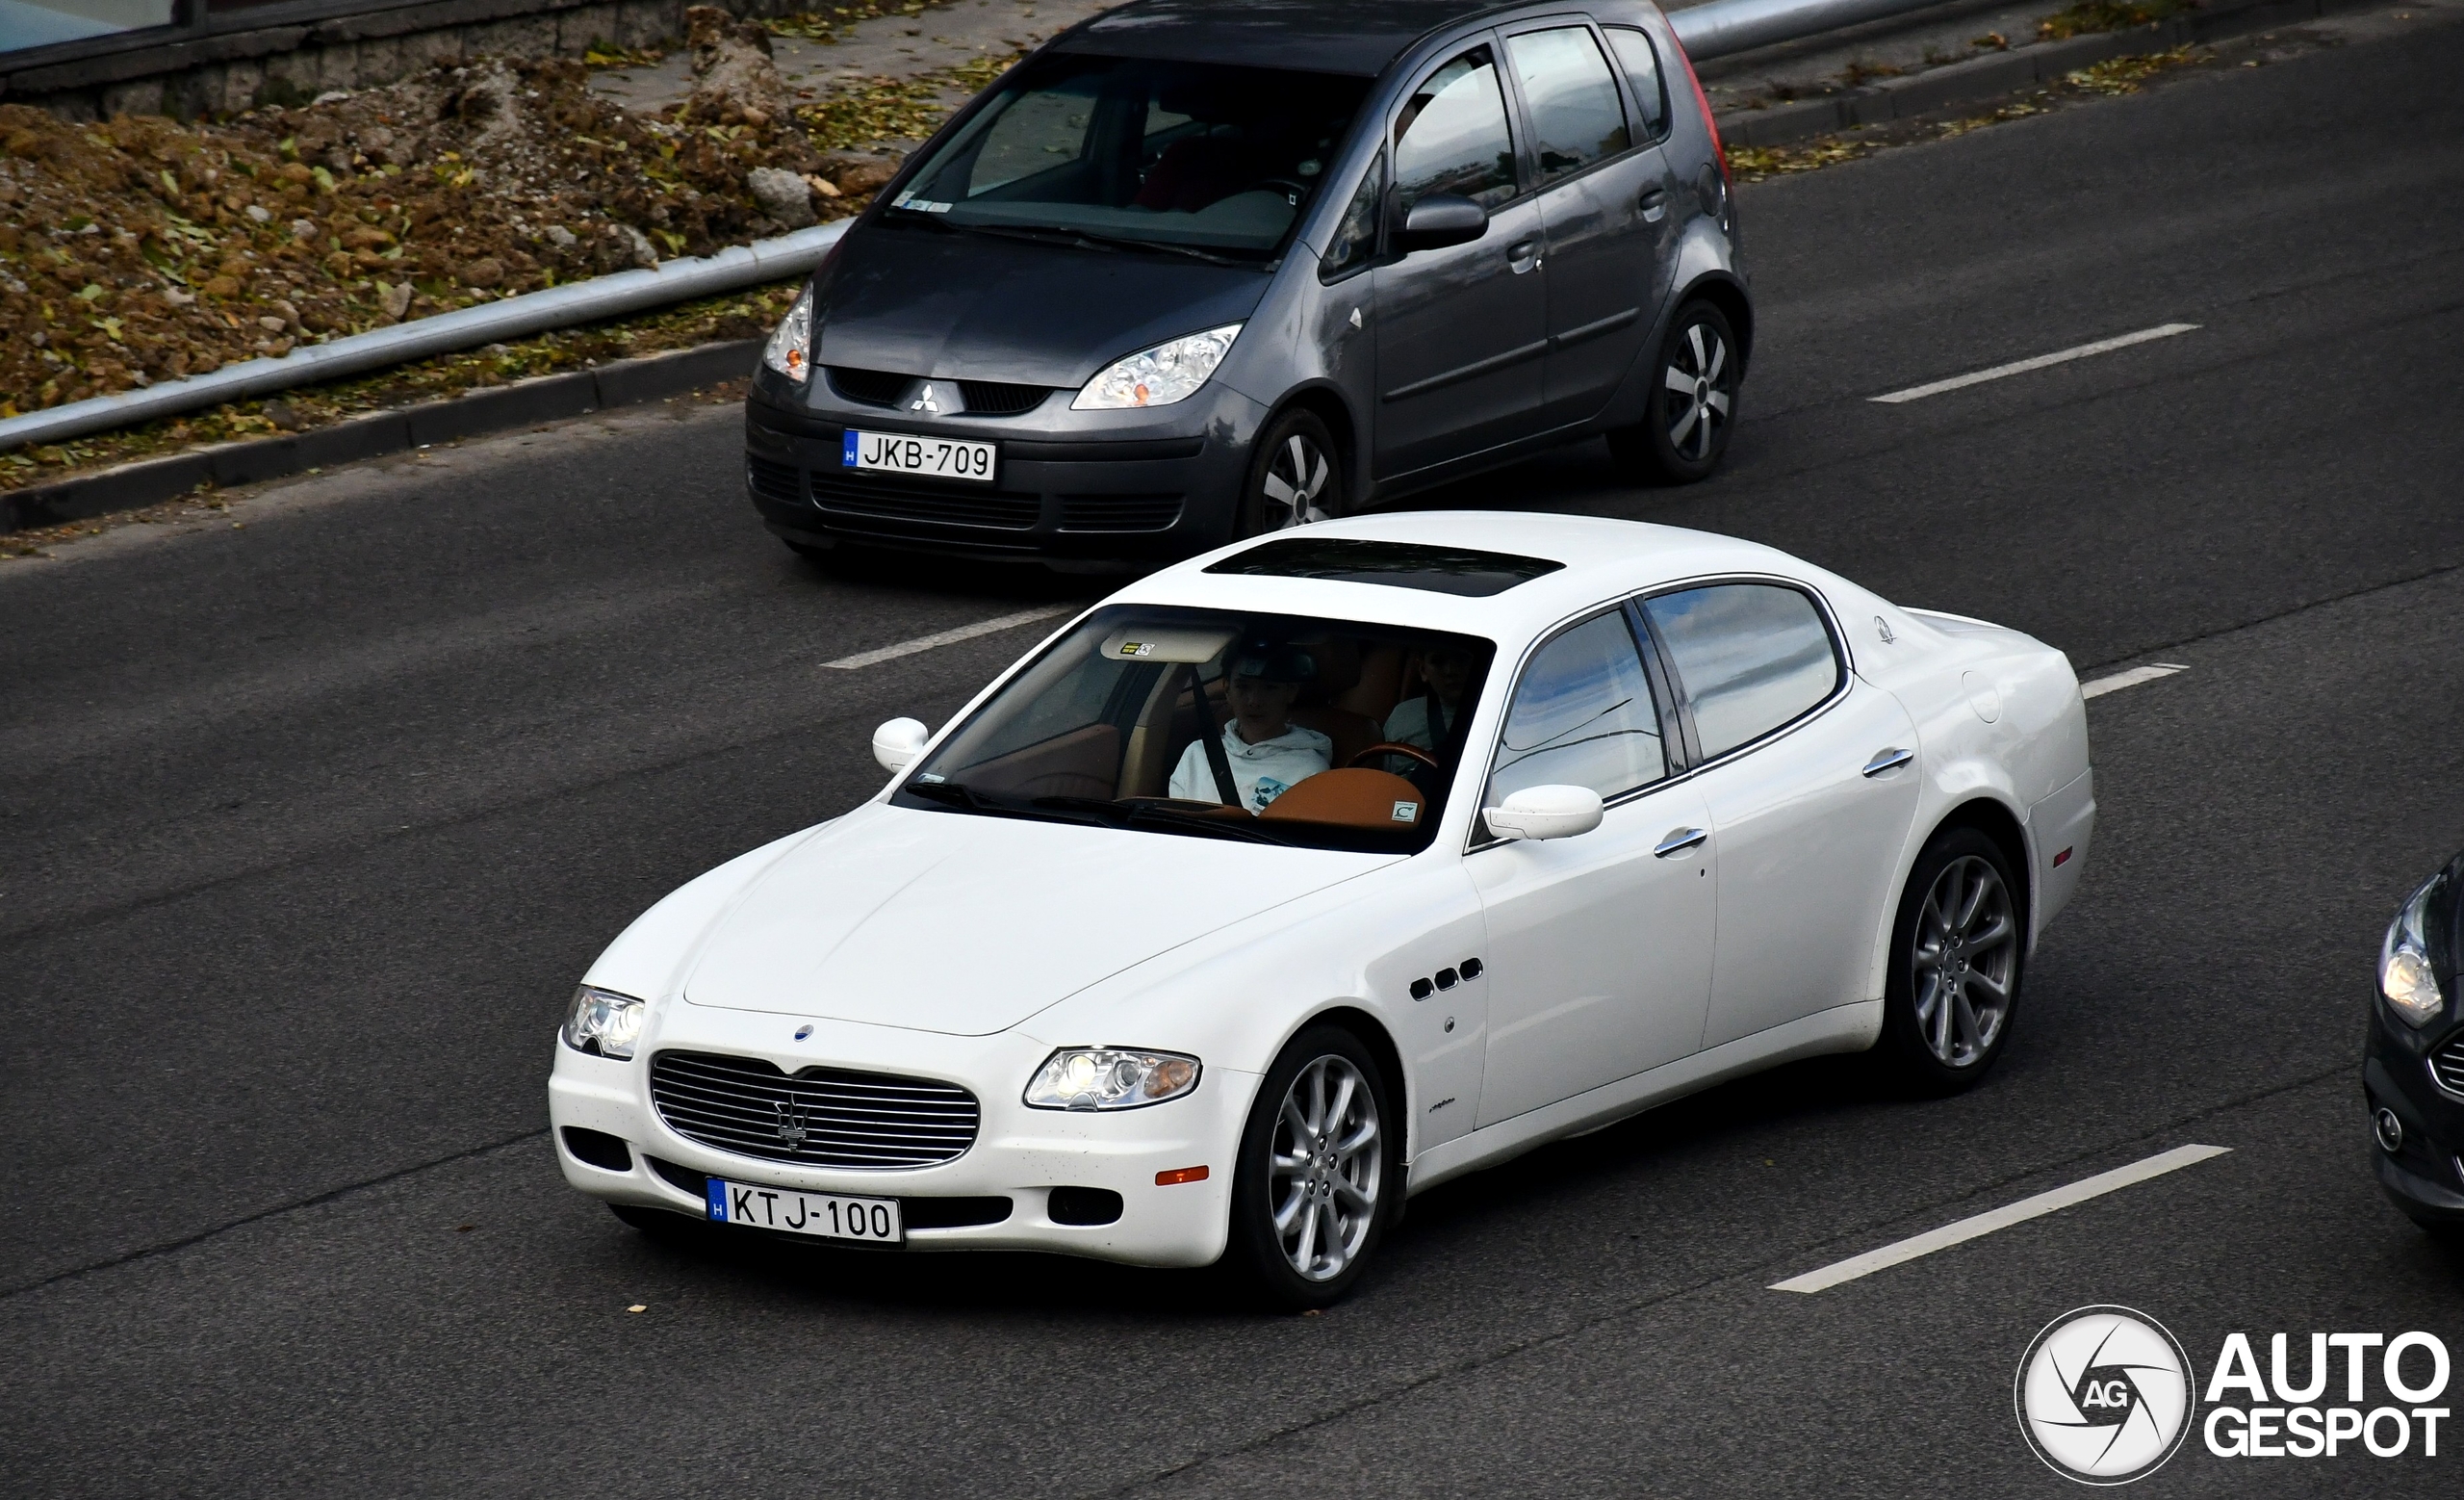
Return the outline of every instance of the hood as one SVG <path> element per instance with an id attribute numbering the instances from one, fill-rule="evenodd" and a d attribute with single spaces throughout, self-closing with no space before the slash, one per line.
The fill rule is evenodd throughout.
<path id="1" fill-rule="evenodd" d="M 854 815 L 771 864 L 713 924 L 683 986 L 689 1003 L 967 1035 L 995 1033 L 1107 976 L 1231 923 L 1389 863 L 1392 857 L 878 806 Z"/>
<path id="2" fill-rule="evenodd" d="M 1248 318 L 1271 279 L 1266 267 L 1218 266 L 1167 254 L 1080 249 L 937 229 L 866 223 L 846 235 L 821 296 L 817 363 L 923 376 L 1076 388 L 1116 358 L 1164 341 Z"/>

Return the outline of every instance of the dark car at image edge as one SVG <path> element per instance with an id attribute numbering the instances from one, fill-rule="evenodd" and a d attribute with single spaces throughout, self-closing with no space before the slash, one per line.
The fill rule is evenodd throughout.
<path id="1" fill-rule="evenodd" d="M 1500 6 L 1395 0 L 1316 9 L 1265 0 L 1140 0 L 1073 27 L 1026 58 L 920 147 L 832 249 L 767 349 L 747 401 L 747 486 L 762 520 L 792 548 L 811 556 L 842 543 L 1046 560 L 1167 558 L 1402 496 L 1572 441 L 1604 435 L 1621 469 L 1637 478 L 1681 483 L 1709 475 L 1725 452 L 1754 330 L 1725 163 L 1707 104 L 1663 16 L 1641 0 Z"/>
<path id="2" fill-rule="evenodd" d="M 2464 952 L 2464 854 L 2460 854 L 2407 897 L 2382 942 L 2362 1077 L 2377 1179 L 2392 1201 L 2410 1218 L 2438 1236 L 2464 1244 L 2464 983 L 2459 983 L 2458 959 Z"/>

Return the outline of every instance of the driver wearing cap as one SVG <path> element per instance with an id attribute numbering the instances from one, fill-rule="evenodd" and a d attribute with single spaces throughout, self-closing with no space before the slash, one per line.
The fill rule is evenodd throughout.
<path id="1" fill-rule="evenodd" d="M 1290 723 L 1288 714 L 1300 686 L 1315 677 L 1315 660 L 1300 647 L 1252 643 L 1236 649 L 1227 673 L 1226 697 L 1234 717 L 1219 737 L 1223 763 L 1240 804 L 1252 814 L 1260 813 L 1292 785 L 1330 768 L 1333 743 L 1328 736 Z M 1168 781 L 1168 793 L 1173 798 L 1223 803 L 1214 760 L 1202 739 L 1189 745 Z"/>

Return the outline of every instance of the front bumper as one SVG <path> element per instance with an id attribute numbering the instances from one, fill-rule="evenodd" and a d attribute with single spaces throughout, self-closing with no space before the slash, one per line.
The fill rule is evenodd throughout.
<path id="1" fill-rule="evenodd" d="M 792 1040 L 802 1018 L 701 1007 L 673 997 L 657 1004 L 635 1059 L 616 1062 L 558 1045 L 549 1091 L 552 1132 L 567 1182 L 604 1201 L 706 1216 L 706 1202 L 688 1185 L 696 1175 L 808 1191 L 902 1200 L 911 1219 L 933 1220 L 938 1201 L 1008 1198 L 1011 1211 L 997 1222 L 909 1229 L 905 1248 L 915 1250 L 1042 1250 L 1148 1266 L 1192 1267 L 1214 1263 L 1224 1249 L 1234 1154 L 1257 1075 L 1208 1068 L 1192 1096 L 1116 1114 L 1028 1110 L 1018 1097 L 1052 1047 L 1015 1032 L 976 1038 L 819 1021 L 808 1040 Z M 679 1134 L 661 1119 L 649 1095 L 650 1059 L 662 1047 L 762 1058 L 789 1073 L 814 1066 L 944 1079 L 969 1088 L 983 1116 L 975 1144 L 954 1161 L 911 1171 L 804 1166 L 717 1150 Z M 1051 1214 L 1051 1191 L 1065 1187 L 1110 1190 L 1123 1202 L 1119 1219 L 1100 1226 L 1060 1222 Z M 615 1136 L 629 1148 L 625 1170 L 590 1164 L 574 1153 L 568 1126 Z M 1157 1174 L 1203 1165 L 1211 1170 L 1204 1181 L 1157 1186 Z M 662 1175 L 653 1159 L 683 1171 Z"/>
<path id="2" fill-rule="evenodd" d="M 2402 1129 L 2402 1146 L 2392 1153 L 2374 1138 L 2372 1151 L 2375 1175 L 2384 1192 L 2408 1215 L 2421 1223 L 2464 1225 L 2464 1098 L 2441 1086 L 2430 1064 L 2432 1056 L 2464 1046 L 2464 1026 L 2451 1018 L 2420 1033 L 2388 1019 L 2374 998 L 2364 1068 L 2364 1090 L 2368 1117 L 2384 1108 L 2394 1113 Z"/>
<path id="3" fill-rule="evenodd" d="M 905 549 L 995 556 L 1177 558 L 1231 539 L 1237 504 L 1264 409 L 1218 381 L 1183 402 L 1153 412 L 1076 412 L 1059 391 L 1035 410 L 1014 416 L 929 418 L 840 401 L 826 386 L 809 396 L 766 374 L 746 400 L 746 478 L 749 495 L 765 523 L 781 535 L 814 546 L 848 541 Z M 859 473 L 841 465 L 843 433 L 849 429 L 992 441 L 1001 447 L 991 484 Z"/>

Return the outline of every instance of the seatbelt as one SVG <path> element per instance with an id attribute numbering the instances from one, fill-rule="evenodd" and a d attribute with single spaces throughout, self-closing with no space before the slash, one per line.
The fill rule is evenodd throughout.
<path id="1" fill-rule="evenodd" d="M 1236 783 L 1221 740 L 1222 729 L 1214 723 L 1202 683 L 1197 676 L 1196 667 L 1192 667 L 1194 696 L 1204 730 L 1201 737 L 1205 754 L 1218 788 L 1219 800 L 1226 805 L 1246 810 L 1239 796 Z"/>

